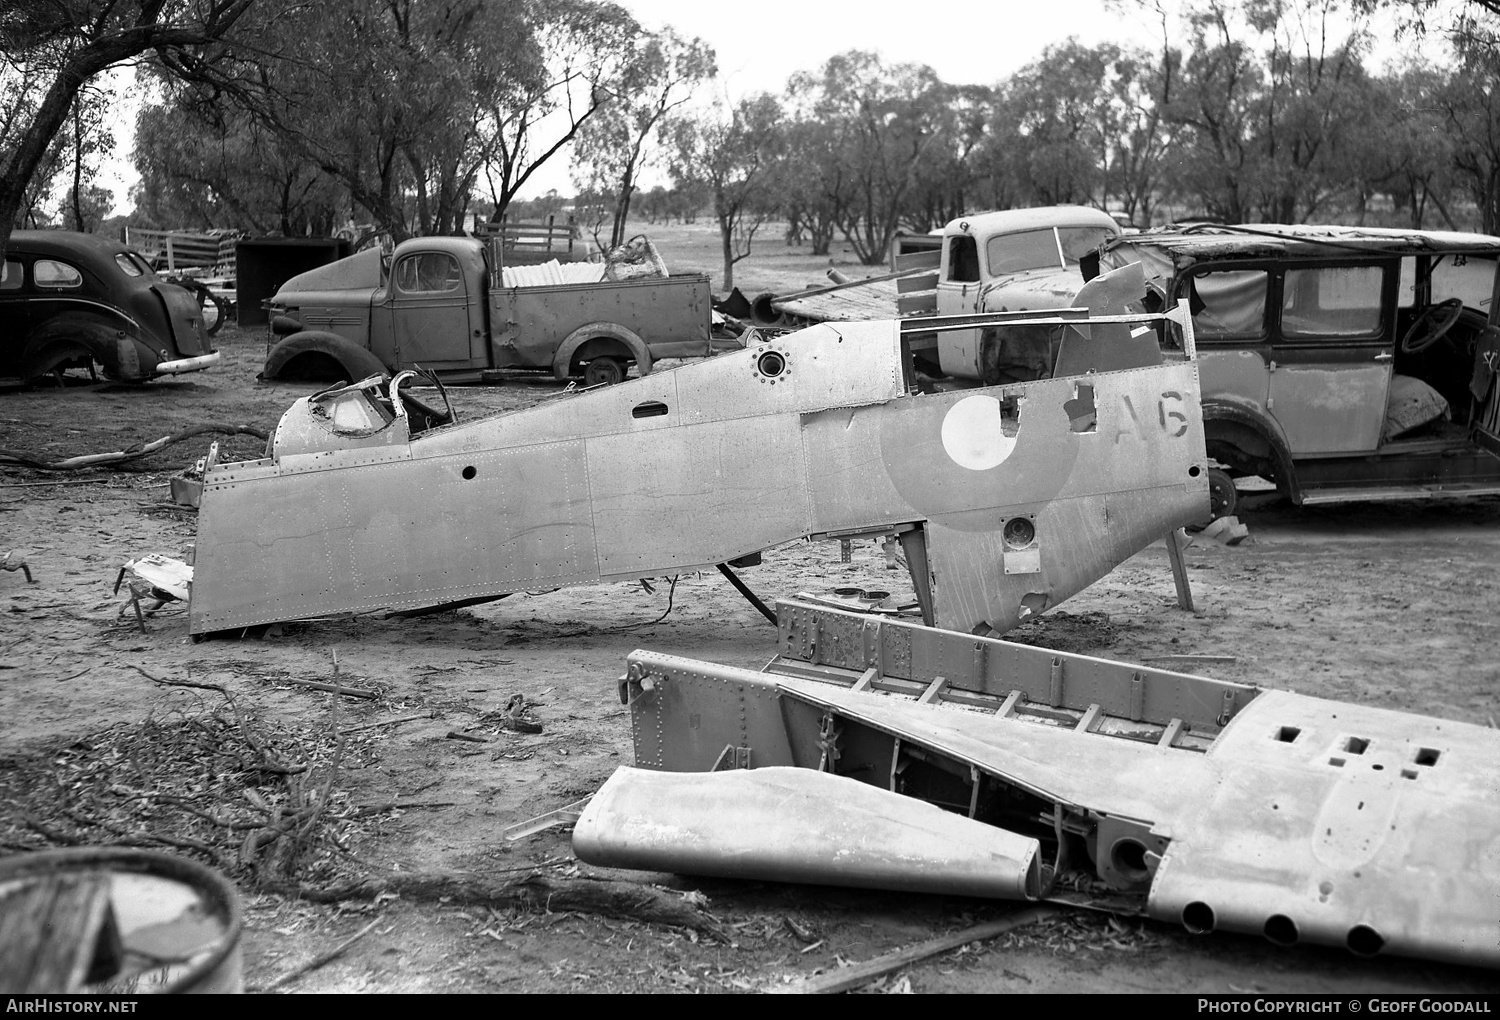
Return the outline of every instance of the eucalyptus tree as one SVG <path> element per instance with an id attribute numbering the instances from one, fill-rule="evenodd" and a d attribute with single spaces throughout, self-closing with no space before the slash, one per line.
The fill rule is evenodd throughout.
<path id="1" fill-rule="evenodd" d="M 929 66 L 910 64 L 885 65 L 876 54 L 854 50 L 830 58 L 818 72 L 794 75 L 787 88 L 814 137 L 800 139 L 795 151 L 813 156 L 819 203 L 864 265 L 878 264 L 886 258 L 891 240 L 911 205 L 924 169 L 943 159 L 954 135 L 947 128 L 951 112 L 945 104 L 952 94 Z"/>
<path id="2" fill-rule="evenodd" d="M 610 99 L 577 134 L 573 156 L 573 176 L 581 190 L 613 193 L 609 243 L 612 248 L 624 242 L 630 207 L 641 173 L 661 159 L 669 151 L 671 118 L 678 109 L 691 100 L 697 87 L 717 74 L 714 50 L 699 38 L 686 39 L 669 27 L 660 32 L 639 37 Z"/>
<path id="3" fill-rule="evenodd" d="M 192 96 L 180 96 L 178 102 L 147 106 L 138 113 L 134 141 L 134 165 L 141 178 L 133 193 L 138 218 L 164 227 L 238 228 L 262 235 L 332 235 L 349 216 L 349 198 L 338 182 L 286 145 L 276 133 L 231 104 L 191 103 Z"/>
<path id="4" fill-rule="evenodd" d="M 672 129 L 673 149 L 670 161 L 671 174 L 679 187 L 699 184 L 711 195 L 713 212 L 720 236 L 723 271 L 720 289 L 726 292 L 733 288 L 733 266 L 750 255 L 756 234 L 777 210 L 773 195 L 784 147 L 781 130 L 782 108 L 776 97 L 762 94 L 746 98 L 728 109 L 720 105 L 677 120 Z"/>
<path id="5" fill-rule="evenodd" d="M 223 51 L 220 45 L 256 0 L 47 0 L 0 0 L 0 122 L 6 129 L 0 137 L 0 257 L 3 253 L 17 214 L 71 116 L 81 91 L 103 71 L 150 53 L 169 74 L 194 77 Z"/>

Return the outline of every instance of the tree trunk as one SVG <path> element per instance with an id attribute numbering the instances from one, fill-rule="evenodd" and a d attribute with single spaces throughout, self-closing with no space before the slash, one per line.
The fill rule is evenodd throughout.
<path id="1" fill-rule="evenodd" d="M 727 217 L 721 212 L 717 216 L 721 237 L 721 248 L 724 268 L 722 286 L 722 292 L 728 294 L 733 288 L 733 267 L 734 263 L 732 238 L 733 224 L 732 216 Z"/>

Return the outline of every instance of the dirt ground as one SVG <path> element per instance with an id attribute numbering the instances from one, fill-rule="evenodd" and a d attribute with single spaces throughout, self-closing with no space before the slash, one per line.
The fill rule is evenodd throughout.
<path id="1" fill-rule="evenodd" d="M 167 502 L 167 476 L 206 452 L 207 438 L 172 447 L 128 468 L 57 474 L 0 466 L 0 551 L 24 549 L 36 580 L 0 573 L 0 854 L 110 836 L 119 843 L 183 835 L 147 786 L 170 773 L 200 813 L 222 820 L 255 794 L 230 788 L 210 746 L 183 735 L 228 724 L 217 692 L 159 685 L 151 679 L 221 685 L 283 760 L 310 763 L 327 837 L 301 854 L 294 877 L 311 886 L 426 872 L 490 882 L 536 872 L 560 881 L 604 874 L 572 860 L 565 828 L 506 843 L 505 827 L 586 797 L 631 756 L 627 713 L 615 692 L 626 654 L 639 647 L 757 668 L 772 656 L 774 630 L 715 573 L 653 583 L 579 587 L 416 619 L 374 619 L 282 626 L 260 636 L 191 642 L 184 614 L 158 614 L 142 632 L 111 590 L 122 562 L 150 551 L 187 559 L 194 542 L 194 515 Z M 1164 547 L 1156 544 L 1018 635 L 1022 640 L 1131 661 L 1179 653 L 1234 657 L 1199 670 L 1216 677 L 1491 725 L 1499 715 L 1500 633 L 1494 626 L 1500 570 L 1500 499 L 1301 510 L 1271 504 L 1243 514 L 1253 540 L 1233 548 L 1199 541 L 1186 553 L 1198 611 L 1178 610 Z M 374 928 L 334 961 L 285 984 L 279 991 L 731 991 L 768 989 L 1010 913 L 1012 906 L 977 901 L 612 873 L 704 910 L 720 935 L 583 911 L 382 894 L 326 905 L 263 889 L 230 843 L 212 845 L 246 895 L 245 984 L 259 990 L 375 922 Z M 876 983 L 877 992 L 1500 992 L 1497 973 L 1219 936 L 1195 937 L 1169 925 L 1078 912 L 922 961 Z M 229 326 L 218 338 L 227 363 L 211 372 L 136 388 L 107 385 L 0 393 L 0 447 L 49 458 L 115 450 L 203 422 L 271 428 L 283 409 L 312 386 L 255 384 L 264 340 Z M 875 545 L 855 545 L 852 563 L 841 563 L 837 543 L 795 543 L 772 550 L 743 577 L 765 598 L 843 586 L 902 587 Z M 531 405 L 557 392 L 556 383 L 515 383 L 454 392 L 463 416 Z M 495 713 L 515 693 L 526 696 L 544 732 L 524 735 L 500 728 Z M 288 681 L 336 679 L 380 693 L 376 700 L 341 699 Z M 226 443 L 225 460 L 258 456 L 259 442 L 242 436 Z"/>

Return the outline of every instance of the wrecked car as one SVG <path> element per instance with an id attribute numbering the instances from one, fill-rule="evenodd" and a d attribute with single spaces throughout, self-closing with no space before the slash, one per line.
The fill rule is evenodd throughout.
<path id="1" fill-rule="evenodd" d="M 20 230 L 9 235 L 0 279 L 0 377 L 33 382 L 51 377 L 60 383 L 69 373 L 133 382 L 206 369 L 221 358 L 211 345 L 199 303 L 187 290 L 164 282 L 136 252 L 103 236 L 64 231 Z"/>
<path id="2" fill-rule="evenodd" d="M 1216 516 L 1234 513 L 1237 479 L 1255 475 L 1269 480 L 1295 504 L 1382 499 L 1424 499 L 1500 492 L 1500 392 L 1494 384 L 1500 334 L 1494 327 L 1500 237 L 1461 233 L 1331 226 L 1254 225 L 1153 231 L 1113 240 L 1086 267 L 1087 273 L 1140 263 L 1147 287 L 1134 306 L 1143 310 L 1185 306 L 1192 315 L 1201 373 L 1204 420 Z"/>
<path id="3" fill-rule="evenodd" d="M 1164 360 L 1154 341 L 1156 317 L 1077 314 L 916 319 L 820 325 L 707 360 L 471 422 L 446 423 L 447 409 L 414 415 L 410 397 L 377 378 L 311 395 L 286 412 L 263 459 L 214 465 L 204 472 L 189 622 L 194 634 L 335 615 L 467 605 L 530 589 L 662 576 L 730 564 L 790 540 L 894 537 L 904 551 L 924 619 L 954 628 L 1004 630 L 1059 603 L 1156 539 L 1207 514 L 1207 495 L 1195 363 Z M 977 323 L 1000 333 L 1042 331 L 1058 352 L 1045 378 L 999 386 L 928 387 L 913 367 L 914 355 Z"/>
<path id="4" fill-rule="evenodd" d="M 1201 933 L 1225 931 L 1262 936 L 1279 945 L 1311 944 L 1500 968 L 1495 922 L 1500 871 L 1500 735 L 1492 728 L 1326 700 L 793 602 L 778 604 L 778 653 L 761 672 L 646 651 L 632 652 L 618 695 L 630 707 L 635 766 L 619 769 L 581 810 L 572 836 L 575 855 L 591 864 L 644 870 L 1050 902 L 1150 917 Z"/>

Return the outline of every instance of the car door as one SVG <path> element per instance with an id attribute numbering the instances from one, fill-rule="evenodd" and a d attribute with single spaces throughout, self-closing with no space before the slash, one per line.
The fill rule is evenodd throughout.
<path id="1" fill-rule="evenodd" d="M 1500 385 L 1495 381 L 1500 372 L 1500 264 L 1500 260 L 1486 257 L 1465 259 L 1459 255 L 1439 265 L 1450 267 L 1447 273 L 1434 271 L 1431 298 L 1434 302 L 1450 297 L 1461 297 L 1469 307 L 1487 309 L 1487 327 L 1477 339 L 1469 381 L 1469 391 L 1475 400 L 1471 422 L 1477 446 L 1500 458 Z M 1402 298 L 1406 295 L 1404 274 Z"/>
<path id="2" fill-rule="evenodd" d="M 405 255 L 396 263 L 392 277 L 392 307 L 394 336 L 399 367 L 439 365 L 470 361 L 471 302 L 465 278 L 458 261 L 450 252 L 424 251 Z"/>
<path id="3" fill-rule="evenodd" d="M 943 316 L 972 314 L 978 310 L 982 286 L 978 242 L 970 233 L 946 236 L 935 291 L 937 314 Z M 943 330 L 938 336 L 939 363 L 946 374 L 978 378 L 980 330 L 976 329 Z"/>
<path id="4" fill-rule="evenodd" d="M 25 274 L 23 263 L 14 257 L 8 257 L 0 265 L 0 377 L 19 374 L 24 340 L 28 335 L 30 327 L 29 303 L 23 288 Z"/>
<path id="5" fill-rule="evenodd" d="M 1285 432 L 1294 457 L 1372 452 L 1380 445 L 1391 379 L 1395 340 L 1387 311 L 1394 299 L 1395 276 L 1383 263 L 1351 263 L 1286 266 L 1277 278 L 1277 293 L 1273 294 L 1272 352 L 1267 406 Z"/>
<path id="6" fill-rule="evenodd" d="M 1244 407 L 1257 415 L 1265 408 L 1269 385 L 1269 367 L 1272 360 L 1267 304 L 1271 289 L 1271 272 L 1263 267 L 1231 267 L 1220 269 L 1201 269 L 1179 281 L 1176 302 L 1186 302 L 1191 312 L 1196 343 L 1203 401 L 1218 399 Z"/>

